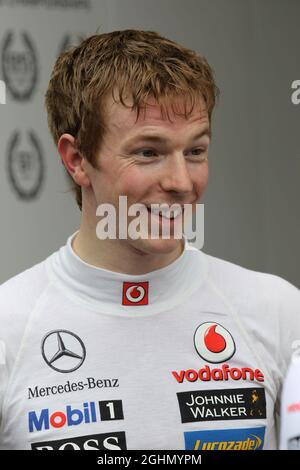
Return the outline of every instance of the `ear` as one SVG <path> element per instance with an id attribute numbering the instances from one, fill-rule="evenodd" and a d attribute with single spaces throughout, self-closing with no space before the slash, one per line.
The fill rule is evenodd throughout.
<path id="1" fill-rule="evenodd" d="M 65 133 L 59 139 L 57 147 L 63 163 L 66 169 L 73 179 L 78 185 L 82 187 L 86 187 L 90 186 L 90 180 L 85 170 L 85 166 L 84 164 L 85 160 L 82 154 L 77 148 L 75 139 L 72 135 Z"/>

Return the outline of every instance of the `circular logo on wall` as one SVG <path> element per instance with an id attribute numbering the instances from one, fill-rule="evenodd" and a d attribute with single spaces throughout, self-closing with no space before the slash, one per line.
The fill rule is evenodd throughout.
<path id="1" fill-rule="evenodd" d="M 32 41 L 28 33 L 24 32 L 16 38 L 14 32 L 9 31 L 4 38 L 1 53 L 2 72 L 3 78 L 9 91 L 15 100 L 22 101 L 30 99 L 36 86 L 38 78 L 38 68 L 37 55 Z"/>
<path id="2" fill-rule="evenodd" d="M 41 348 L 43 357 L 47 365 L 58 372 L 67 373 L 77 370 L 84 362 L 86 355 L 86 350 L 83 341 L 75 334 L 66 330 L 55 330 L 46 334 L 42 341 Z"/>
<path id="3" fill-rule="evenodd" d="M 43 153 L 41 145 L 35 133 L 32 130 L 27 132 L 27 142 L 21 142 L 21 135 L 20 131 L 15 131 L 9 141 L 7 153 L 7 167 L 9 179 L 13 188 L 19 197 L 24 200 L 31 200 L 36 198 L 41 189 L 44 179 L 45 168 L 44 166 Z"/>
<path id="4" fill-rule="evenodd" d="M 194 341 L 195 348 L 200 357 L 206 361 L 213 363 L 220 363 L 229 360 L 234 354 L 236 350 L 235 343 L 233 338 L 229 331 L 219 324 L 214 322 L 206 322 L 200 325 L 199 325 L 195 332 Z"/>

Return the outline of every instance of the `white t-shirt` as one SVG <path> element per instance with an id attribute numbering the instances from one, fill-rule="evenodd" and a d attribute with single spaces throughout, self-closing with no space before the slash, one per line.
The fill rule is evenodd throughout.
<path id="1" fill-rule="evenodd" d="M 282 395 L 281 410 L 282 419 L 281 420 L 281 430 L 280 449 L 285 450 L 300 450 L 300 355 L 299 350 L 292 357 L 291 363 L 284 383 Z M 300 346 L 300 342 L 299 340 L 295 346 Z"/>
<path id="2" fill-rule="evenodd" d="M 85 449 L 89 450 L 136 449 L 277 449 L 276 415 L 280 407 L 279 399 L 282 383 L 292 351 L 291 343 L 300 338 L 300 290 L 278 276 L 252 271 L 206 254 L 190 246 L 186 240 L 182 255 L 167 267 L 142 275 L 121 274 L 92 266 L 82 261 L 74 252 L 71 245 L 73 234 L 64 246 L 42 262 L 14 277 L 0 287 L 0 449 Z"/>

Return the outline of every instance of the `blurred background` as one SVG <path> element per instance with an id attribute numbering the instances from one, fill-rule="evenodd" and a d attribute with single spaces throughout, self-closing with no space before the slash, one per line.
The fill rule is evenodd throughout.
<path id="1" fill-rule="evenodd" d="M 212 255 L 255 270 L 276 274 L 300 287 L 299 251 L 300 231 L 300 131 L 300 104 L 292 103 L 292 82 L 300 80 L 299 57 L 300 31 L 300 0 L 38 0 L 0 0 L 0 79 L 6 83 L 6 104 L 0 104 L 0 206 L 1 212 L 0 283 L 41 261 L 65 243 L 67 237 L 79 227 L 80 213 L 72 194 L 68 190 L 68 182 L 58 154 L 48 130 L 44 98 L 53 65 L 59 53 L 88 35 L 128 28 L 154 30 L 204 55 L 214 70 L 217 84 L 221 91 L 220 100 L 213 117 L 213 139 L 210 150 L 210 179 L 204 200 L 205 208 L 205 238 L 203 251 Z"/>

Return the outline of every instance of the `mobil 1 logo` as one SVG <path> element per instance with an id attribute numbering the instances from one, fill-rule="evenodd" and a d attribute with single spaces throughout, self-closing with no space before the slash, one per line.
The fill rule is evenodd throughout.
<path id="1" fill-rule="evenodd" d="M 100 411 L 101 421 L 107 421 L 124 419 L 124 417 L 122 405 L 122 401 L 120 400 L 112 400 L 108 401 L 100 401 L 99 403 L 99 407 Z"/>

